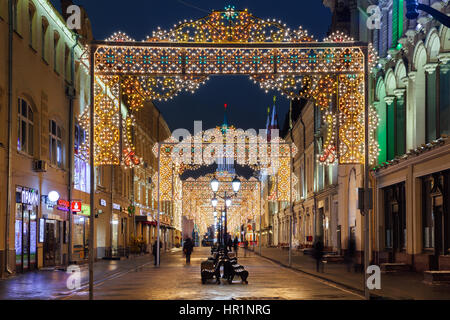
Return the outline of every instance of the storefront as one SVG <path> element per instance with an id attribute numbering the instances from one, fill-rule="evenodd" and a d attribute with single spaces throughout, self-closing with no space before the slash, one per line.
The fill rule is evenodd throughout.
<path id="1" fill-rule="evenodd" d="M 119 243 L 119 233 L 120 215 L 122 208 L 120 204 L 113 203 L 112 206 L 111 230 L 111 249 L 112 253 L 111 254 L 112 256 L 116 256 L 118 255 Z"/>
<path id="2" fill-rule="evenodd" d="M 385 206 L 384 211 L 384 226 L 385 260 L 390 263 L 399 262 L 406 262 L 407 260 L 406 252 L 407 242 L 406 213 L 406 203 L 405 182 L 403 182 L 383 189 L 384 202 Z"/>
<path id="3" fill-rule="evenodd" d="M 17 186 L 16 191 L 15 226 L 16 272 L 24 272 L 36 269 L 37 267 L 37 220 L 39 201 L 39 192 L 34 189 Z"/>
<path id="4" fill-rule="evenodd" d="M 55 201 L 51 201 L 48 196 L 42 196 L 42 219 L 40 219 L 40 227 L 43 229 L 40 235 L 39 243 L 43 243 L 43 263 L 44 267 L 49 267 L 68 263 L 67 262 L 67 255 L 64 254 L 63 249 L 64 244 L 68 244 L 68 213 L 70 210 L 70 205 L 69 201 L 61 199 Z"/>
<path id="5" fill-rule="evenodd" d="M 430 270 L 450 270 L 450 217 L 449 213 L 450 201 L 450 170 L 438 172 L 421 178 L 423 191 L 422 200 L 423 205 L 422 220 L 422 228 L 424 253 L 428 254 L 429 266 Z"/>
<path id="6" fill-rule="evenodd" d="M 73 222 L 73 255 L 72 260 L 84 260 L 88 258 L 88 246 L 89 232 L 90 214 L 91 214 L 89 205 L 83 204 L 80 202 L 74 201 L 72 202 Z"/>

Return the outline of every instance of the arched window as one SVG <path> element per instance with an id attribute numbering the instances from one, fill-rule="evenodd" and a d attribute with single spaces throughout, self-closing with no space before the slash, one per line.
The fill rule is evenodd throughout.
<path id="1" fill-rule="evenodd" d="M 28 21 L 29 25 L 29 45 L 32 47 L 34 47 L 34 26 L 35 20 L 36 10 L 32 2 L 30 0 L 29 5 L 29 11 L 28 9 L 29 19 Z"/>
<path id="2" fill-rule="evenodd" d="M 13 0 L 12 11 L 13 9 L 12 15 L 13 13 L 13 27 L 14 31 L 18 32 L 19 22 L 19 11 L 18 0 Z"/>
<path id="3" fill-rule="evenodd" d="M 29 155 L 33 155 L 34 151 L 34 113 L 30 104 L 23 98 L 18 98 L 18 117 L 17 134 L 18 132 L 17 141 L 17 146 L 18 150 L 25 153 Z"/>
<path id="4" fill-rule="evenodd" d="M 42 56 L 43 60 L 47 62 L 47 33 L 49 28 L 49 24 L 47 20 L 43 16 L 42 20 L 41 39 L 41 44 Z"/>
<path id="5" fill-rule="evenodd" d="M 59 69 L 58 52 L 60 36 L 58 32 L 56 30 L 54 33 L 54 42 L 53 51 L 53 55 L 54 71 L 58 73 L 59 73 Z"/>
<path id="6" fill-rule="evenodd" d="M 443 134 L 450 135 L 450 61 L 445 64 L 438 65 L 435 70 L 428 70 L 426 77 L 426 142 L 428 143 L 441 137 Z"/>
<path id="7" fill-rule="evenodd" d="M 71 53 L 69 48 L 66 43 L 65 46 L 65 56 L 64 54 L 65 76 L 66 80 L 70 82 L 71 78 Z"/>
<path id="8" fill-rule="evenodd" d="M 49 120 L 49 159 L 52 164 L 57 166 L 61 168 L 63 167 L 63 154 L 62 135 L 62 131 L 60 127 L 55 120 Z"/>

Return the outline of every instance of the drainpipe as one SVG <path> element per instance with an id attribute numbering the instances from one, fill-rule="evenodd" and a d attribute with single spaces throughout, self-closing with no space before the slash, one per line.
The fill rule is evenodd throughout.
<path id="1" fill-rule="evenodd" d="M 76 95 L 75 90 L 75 48 L 78 44 L 78 41 L 81 35 L 77 34 L 75 36 L 75 42 L 71 49 L 71 74 L 70 85 L 67 89 L 67 95 L 69 99 L 69 137 L 68 144 L 69 148 L 68 165 L 69 172 L 68 177 L 68 200 L 70 204 L 72 201 L 72 195 L 73 173 L 74 143 L 73 139 L 74 131 L 74 100 Z M 72 215 L 71 204 L 69 207 L 69 233 L 68 256 L 68 264 L 72 259 Z"/>
<path id="2" fill-rule="evenodd" d="M 13 99 L 12 95 L 13 73 L 13 4 L 13 0 L 8 0 L 9 30 L 8 43 L 8 114 L 8 145 L 7 168 L 6 199 L 7 198 L 6 208 L 5 241 L 5 271 L 10 274 L 14 273 L 9 269 L 9 253 L 10 245 L 9 241 L 10 225 L 11 197 L 12 185 L 11 187 L 12 173 L 12 134 L 12 109 Z"/>

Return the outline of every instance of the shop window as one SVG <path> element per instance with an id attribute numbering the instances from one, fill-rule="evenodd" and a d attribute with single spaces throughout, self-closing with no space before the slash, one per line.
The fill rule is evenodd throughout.
<path id="1" fill-rule="evenodd" d="M 384 209 L 385 217 L 384 215 L 385 241 L 385 248 L 393 250 L 395 252 L 405 250 L 407 242 L 406 239 L 406 210 L 405 187 L 405 183 L 401 183 L 384 189 L 384 199 L 385 205 Z"/>
<path id="2" fill-rule="evenodd" d="M 50 120 L 49 123 L 49 159 L 52 164 L 57 166 L 61 168 L 63 167 L 63 154 L 62 135 L 62 131 L 60 126 L 54 120 Z"/>
<path id="3" fill-rule="evenodd" d="M 450 218 L 448 210 L 450 203 L 450 172 L 448 169 L 447 171 L 435 173 L 430 176 L 422 178 L 422 223 L 423 245 L 424 249 L 434 249 L 435 257 L 442 255 L 450 255 Z M 437 266 L 436 262 L 434 267 Z"/>
<path id="4" fill-rule="evenodd" d="M 18 122 L 17 127 L 18 131 L 17 142 L 17 146 L 18 150 L 25 153 L 29 155 L 33 155 L 34 151 L 34 113 L 30 105 L 25 99 L 19 98 L 18 101 Z"/>
<path id="5" fill-rule="evenodd" d="M 426 141 L 428 143 L 439 138 L 443 135 L 450 135 L 450 90 L 447 89 L 450 88 L 450 61 L 449 63 L 438 66 L 436 70 L 426 74 Z"/>
<path id="6" fill-rule="evenodd" d="M 86 134 L 84 130 L 76 123 L 74 134 L 74 188 L 77 190 L 88 193 L 90 192 L 90 168 L 82 153 L 81 146 L 85 143 L 86 139 Z"/>

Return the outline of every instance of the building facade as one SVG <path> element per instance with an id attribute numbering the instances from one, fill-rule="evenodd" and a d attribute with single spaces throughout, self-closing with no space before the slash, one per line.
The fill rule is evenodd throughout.
<path id="1" fill-rule="evenodd" d="M 156 237 L 155 217 L 156 203 L 151 191 L 154 185 L 150 178 L 159 165 L 151 151 L 153 144 L 170 136 L 170 131 L 163 117 L 152 103 L 147 104 L 144 113 L 134 115 L 133 138 L 140 164 L 133 168 L 105 166 L 95 168 L 95 208 L 90 208 L 90 172 L 89 161 L 85 152 L 88 141 L 85 118 L 90 100 L 90 82 L 89 67 L 83 57 L 85 46 L 92 38 L 90 23 L 85 10 L 81 8 L 81 29 L 75 31 L 68 28 L 66 24 L 67 16 L 62 15 L 46 0 L 13 0 L 0 2 L 0 181 L 0 259 L 1 275 L 25 272 L 31 270 L 83 262 L 88 258 L 89 223 L 91 214 L 95 216 L 95 231 L 94 246 L 97 259 L 136 252 L 149 251 L 149 245 Z M 163 219 L 162 238 L 167 249 L 175 244 L 180 231 L 168 204 Z M 61 4 L 64 11 L 73 2 L 64 0 Z M 122 113 L 126 116 L 129 110 L 122 104 Z"/>
<path id="2" fill-rule="evenodd" d="M 372 172 L 372 186 L 374 190 L 374 208 L 371 220 L 371 233 L 372 261 L 378 264 L 389 263 L 399 263 L 410 269 L 418 271 L 450 269 L 450 240 L 449 196 L 448 189 L 450 113 L 450 34 L 447 28 L 422 11 L 417 20 L 406 20 L 406 1 L 397 0 L 371 2 L 367 1 L 324 1 L 334 11 L 333 28 L 342 28 L 356 39 L 372 42 L 380 57 L 379 63 L 371 78 L 371 102 L 377 110 L 380 121 L 377 136 L 381 150 L 378 161 Z M 372 17 L 364 12 L 371 3 L 379 7 L 379 28 L 368 28 L 367 19 Z M 450 14 L 449 1 L 428 1 L 421 2 L 445 13 Z"/>

